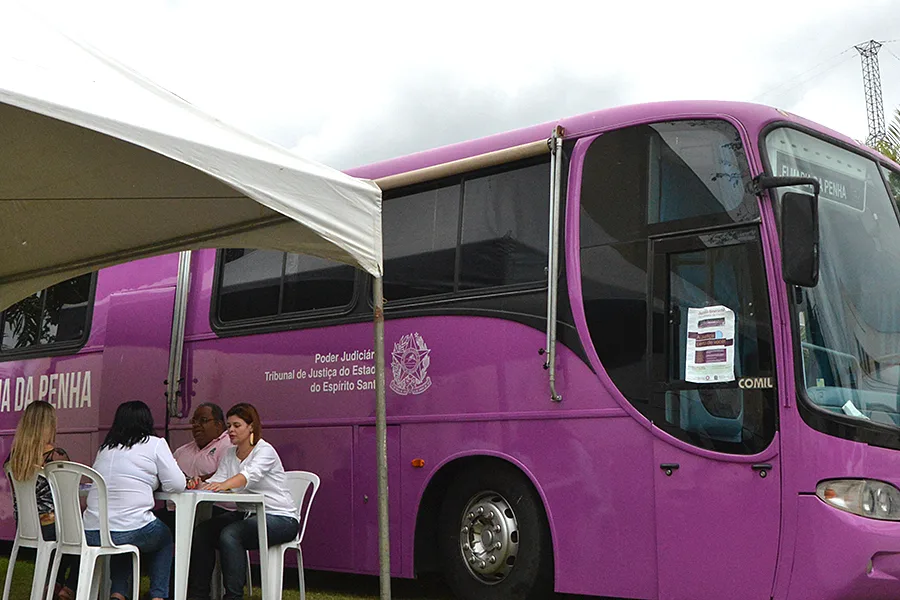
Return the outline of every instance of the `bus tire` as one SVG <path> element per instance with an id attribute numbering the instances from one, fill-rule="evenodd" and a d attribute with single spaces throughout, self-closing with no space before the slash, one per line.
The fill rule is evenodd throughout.
<path id="1" fill-rule="evenodd" d="M 490 465 L 482 465 L 462 471 L 450 485 L 441 508 L 438 530 L 439 554 L 445 581 L 460 600 L 544 600 L 553 594 L 553 558 L 551 538 L 543 505 L 531 482 L 517 469 L 507 463 L 491 461 Z"/>

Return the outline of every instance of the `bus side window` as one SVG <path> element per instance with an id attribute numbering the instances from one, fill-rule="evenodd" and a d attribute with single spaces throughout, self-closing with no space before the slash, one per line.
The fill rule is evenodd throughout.
<path id="1" fill-rule="evenodd" d="M 353 300 L 356 277 L 355 267 L 330 260 L 302 254 L 287 253 L 285 257 L 285 261 L 281 312 L 286 313 L 296 313 L 346 307 Z"/>
<path id="2" fill-rule="evenodd" d="M 216 315 L 219 323 L 228 324 L 265 319 L 271 319 L 324 310 L 343 310 L 353 302 L 355 287 L 355 269 L 351 266 L 320 258 L 277 251 L 239 248 L 220 251 Z"/>
<path id="3" fill-rule="evenodd" d="M 459 222 L 460 185 L 453 185 L 386 200 L 383 205 L 384 249 L 384 296 L 390 302 L 453 292 Z"/>
<path id="4" fill-rule="evenodd" d="M 218 317 L 221 322 L 230 322 L 278 315 L 278 309 L 284 253 L 279 251 L 250 249 L 226 249 L 220 253 L 221 266 L 219 276 Z"/>
<path id="5" fill-rule="evenodd" d="M 665 413 L 657 423 L 674 435 L 698 446 L 724 452 L 749 453 L 761 450 L 774 434 L 774 369 L 765 283 L 762 279 L 761 250 L 755 236 L 751 241 L 682 252 L 657 254 L 660 262 L 668 264 L 667 286 L 656 290 L 657 306 L 665 305 L 669 318 L 666 348 L 657 348 L 657 360 L 663 362 L 663 369 L 657 369 L 657 396 L 663 396 L 652 404 Z M 724 306 L 733 311 L 735 320 L 732 381 L 693 383 L 687 380 L 687 366 L 688 310 L 708 306 Z M 737 383 L 745 377 L 771 382 L 770 387 L 746 389 Z M 750 230 L 745 230 L 734 237 L 746 237 Z"/>
<path id="6" fill-rule="evenodd" d="M 743 357 L 756 354 L 756 331 L 755 321 L 747 316 L 752 314 L 753 290 L 750 284 L 749 269 L 746 256 L 742 255 L 742 247 L 737 245 L 700 251 L 678 253 L 670 255 L 670 314 L 674 314 L 678 331 L 674 338 L 674 349 L 669 361 L 670 368 L 669 375 L 670 380 L 684 380 L 686 366 L 685 342 L 687 335 L 688 309 L 722 304 L 735 312 L 736 320 L 735 376 L 743 377 Z"/>
<path id="7" fill-rule="evenodd" d="M 707 122 L 685 121 L 655 124 L 649 140 L 650 155 L 649 170 L 650 185 L 648 218 L 650 223 L 664 223 L 726 213 L 738 216 L 743 212 L 750 213 L 737 220 L 747 220 L 747 216 L 755 218 L 757 209 L 756 204 L 746 190 L 743 182 L 750 178 L 746 161 L 742 160 L 740 139 L 736 129 L 723 122 Z"/>
<path id="8" fill-rule="evenodd" d="M 385 200 L 383 207 L 385 275 L 383 281 L 385 299 L 390 302 L 423 299 L 442 300 L 457 294 L 466 294 L 494 288 L 517 286 L 533 287 L 546 285 L 546 275 L 549 217 L 549 162 L 542 158 L 453 177 L 443 181 L 400 191 Z"/>
<path id="9" fill-rule="evenodd" d="M 607 373 L 625 397 L 634 404 L 649 403 L 647 331 L 647 246 L 645 241 L 584 247 L 581 252 L 583 297 L 585 317 L 594 347 Z"/>
<path id="10" fill-rule="evenodd" d="M 91 295 L 93 274 L 86 274 L 54 285 L 24 299 L 5 310 L 0 316 L 0 323 L 2 330 L 0 353 L 34 350 L 39 350 L 55 346 L 75 344 L 86 339 L 87 327 L 91 313 Z"/>
<path id="11" fill-rule="evenodd" d="M 467 180 L 464 189 L 459 285 L 459 289 L 473 289 L 540 282 L 546 279 L 547 254 L 549 219 L 549 166 L 542 163 L 528 167 Z"/>

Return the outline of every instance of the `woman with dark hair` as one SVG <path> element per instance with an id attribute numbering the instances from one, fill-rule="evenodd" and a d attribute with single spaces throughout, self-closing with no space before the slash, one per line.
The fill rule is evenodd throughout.
<path id="1" fill-rule="evenodd" d="M 153 491 L 158 487 L 167 492 L 184 491 L 186 481 L 165 440 L 155 436 L 152 413 L 147 405 L 140 401 L 132 401 L 119 405 L 112 426 L 101 447 L 93 466 L 104 478 L 108 489 L 108 515 L 113 543 L 136 545 L 149 565 L 150 598 L 157 600 L 168 598 L 173 539 L 169 528 L 153 515 L 154 500 Z M 132 573 L 129 556 L 118 555 L 110 558 L 111 599 L 126 600 Z M 89 545 L 100 545 L 97 492 L 93 489 L 89 492 L 84 518 L 85 534 Z"/>
<path id="2" fill-rule="evenodd" d="M 228 410 L 226 417 L 227 432 L 233 445 L 221 458 L 217 472 L 200 488 L 215 491 L 231 490 L 261 494 L 265 496 L 266 528 L 269 546 L 285 543 L 293 539 L 298 533 L 299 515 L 290 493 L 287 489 L 285 472 L 280 458 L 272 445 L 262 439 L 261 425 L 258 413 L 250 403 L 240 403 Z M 210 596 L 210 579 L 215 566 L 215 550 L 219 551 L 225 590 L 224 600 L 242 600 L 246 576 L 246 550 L 258 549 L 258 521 L 256 516 L 239 510 L 214 517 L 198 525 L 195 530 L 192 547 L 188 591 L 188 597 L 193 600 L 208 600 Z"/>

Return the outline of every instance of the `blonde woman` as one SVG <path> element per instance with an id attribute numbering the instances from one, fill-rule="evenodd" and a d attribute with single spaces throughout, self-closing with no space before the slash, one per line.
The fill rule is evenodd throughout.
<path id="1" fill-rule="evenodd" d="M 55 408 L 49 403 L 42 401 L 35 401 L 27 406 L 17 426 L 7 463 L 14 479 L 20 481 L 31 479 L 47 463 L 54 460 L 69 460 L 67 453 L 55 445 L 57 421 Z M 35 489 L 43 539 L 49 541 L 56 540 L 55 519 L 55 511 L 49 482 L 43 476 L 38 476 Z M 64 555 L 61 560 L 56 586 L 56 599 L 61 600 L 73 600 L 75 596 L 74 590 L 77 586 L 78 558 L 74 556 Z M 17 520 L 17 503 L 14 496 L 14 514 Z"/>

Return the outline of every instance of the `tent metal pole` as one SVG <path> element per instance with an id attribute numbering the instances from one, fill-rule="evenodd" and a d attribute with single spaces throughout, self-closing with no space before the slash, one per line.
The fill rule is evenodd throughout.
<path id="1" fill-rule="evenodd" d="M 376 399 L 377 476 L 378 482 L 378 514 L 380 585 L 380 600 L 391 600 L 390 567 L 389 518 L 388 501 L 388 478 L 386 445 L 387 441 L 385 381 L 385 347 L 383 281 L 381 277 L 375 277 L 373 291 L 374 301 L 375 359 L 376 375 L 375 379 Z"/>

